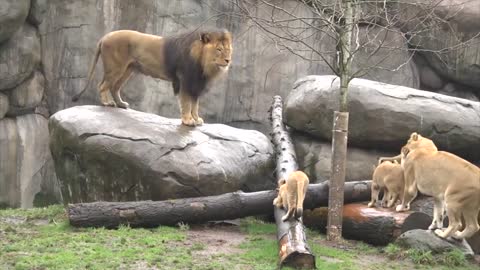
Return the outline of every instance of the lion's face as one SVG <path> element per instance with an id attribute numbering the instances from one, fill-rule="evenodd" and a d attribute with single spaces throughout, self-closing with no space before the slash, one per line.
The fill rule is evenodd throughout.
<path id="1" fill-rule="evenodd" d="M 231 63 L 233 47 L 232 49 L 232 38 L 230 33 L 225 31 L 226 32 L 214 32 L 204 33 L 200 36 L 203 43 L 202 61 L 204 65 L 205 72 L 209 75 L 214 75 L 218 73 L 227 71 Z"/>

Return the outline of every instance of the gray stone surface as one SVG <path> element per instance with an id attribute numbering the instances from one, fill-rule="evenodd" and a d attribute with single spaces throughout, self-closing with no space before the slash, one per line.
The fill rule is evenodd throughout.
<path id="1" fill-rule="evenodd" d="M 47 9 L 47 1 L 49 0 L 31 0 L 31 4 L 29 12 L 27 19 L 31 24 L 36 25 L 38 26 L 43 20 L 45 16 Z"/>
<path id="2" fill-rule="evenodd" d="M 25 23 L 9 40 L 0 45 L 0 90 L 10 89 L 18 85 L 30 76 L 34 70 L 40 63 L 41 56 L 40 41 L 35 28 L 30 25 Z"/>
<path id="3" fill-rule="evenodd" d="M 0 119 L 2 119 L 5 115 L 7 112 L 9 107 L 9 103 L 8 96 L 4 95 L 5 94 L 0 93 Z"/>
<path id="4" fill-rule="evenodd" d="M 94 81 L 78 103 L 71 103 L 70 98 L 85 86 L 87 72 L 94 55 L 94 50 L 99 39 L 108 32 L 119 29 L 131 29 L 158 35 L 170 35 L 189 30 L 202 24 L 205 28 L 212 27 L 225 27 L 234 34 L 234 49 L 231 69 L 225 78 L 213 84 L 211 89 L 201 101 L 200 111 L 207 123 L 225 123 L 242 127 L 270 130 L 266 115 L 274 94 L 286 95 L 297 78 L 309 74 L 332 74 L 322 62 L 310 63 L 280 48 L 252 23 L 238 16 L 212 16 L 237 12 L 233 3 L 228 1 L 178 1 L 135 0 L 117 1 L 50 1 L 44 21 L 39 27 L 42 41 L 44 73 L 47 81 L 47 96 L 52 113 L 65 108 L 82 104 L 99 105 L 99 96 L 95 86 L 100 82 L 102 71 L 101 62 L 97 67 Z M 123 90 L 123 95 L 133 109 L 156 114 L 167 117 L 179 117 L 179 110 L 170 83 L 141 75 L 137 75 L 132 77 Z M 312 12 L 307 9 L 299 7 L 298 1 L 277 1 L 288 10 L 305 17 L 312 17 Z M 334 46 L 327 40 L 318 43 L 311 37 L 305 40 L 313 46 Z M 263 6 L 262 11 L 258 11 L 259 16 L 272 16 L 271 10 Z M 282 18 L 282 12 L 277 9 L 274 13 L 275 18 Z"/>
<path id="5" fill-rule="evenodd" d="M 434 10 L 436 17 L 435 21 L 429 21 L 426 26 L 423 22 L 417 24 L 412 21 L 408 31 L 417 31 L 422 27 L 427 27 L 428 31 L 420 32 L 411 38 L 410 42 L 412 46 L 421 48 L 421 53 L 427 60 L 430 65 L 442 76 L 463 84 L 476 88 L 477 92 L 480 91 L 480 37 L 478 36 L 480 32 L 480 23 L 478 19 L 480 16 L 480 2 L 477 0 L 445 0 L 441 1 L 435 0 L 412 0 L 411 2 L 416 2 L 422 5 L 434 4 Z M 426 13 L 431 13 L 433 9 L 427 9 Z M 468 46 L 458 46 L 463 43 Z M 444 50 L 449 47 L 451 50 Z"/>
<path id="6" fill-rule="evenodd" d="M 10 91 L 10 106 L 16 107 L 27 108 L 32 108 L 38 106 L 41 102 L 43 97 L 44 91 L 44 86 L 45 82 L 43 74 L 35 70 L 32 77 L 28 79 Z"/>
<path id="7" fill-rule="evenodd" d="M 474 161 L 480 159 L 480 103 L 400 86 L 390 85 L 362 79 L 355 79 L 350 83 L 349 92 L 349 145 L 367 148 L 389 149 L 396 152 L 405 144 L 410 134 L 415 131 L 432 139 L 440 149 L 454 153 L 460 156 Z M 285 121 L 290 126 L 324 140 L 331 141 L 333 111 L 339 107 L 339 80 L 332 76 L 308 76 L 297 81 L 292 91 L 285 101 Z"/>
<path id="8" fill-rule="evenodd" d="M 423 250 L 424 251 L 432 251 L 432 253 L 442 253 L 450 251 L 456 248 L 461 250 L 466 256 L 473 256 L 473 252 L 466 240 L 459 241 L 452 239 L 449 241 L 443 239 L 435 235 L 433 231 L 417 229 L 411 230 L 404 233 L 397 238 L 396 243 L 401 246 L 411 249 Z"/>
<path id="9" fill-rule="evenodd" d="M 330 179 L 332 146 L 330 142 L 323 142 L 305 134 L 293 133 L 292 136 L 294 142 L 297 159 L 299 166 L 309 177 L 311 182 L 321 182 Z M 374 166 L 378 163 L 378 158 L 382 156 L 394 156 L 398 154 L 394 152 L 379 151 L 372 149 L 362 149 L 354 147 L 348 147 L 346 174 L 346 181 L 354 181 L 371 179 L 374 170 Z"/>
<path id="10" fill-rule="evenodd" d="M 400 85 L 419 89 L 420 83 L 417 67 L 411 59 L 411 54 L 408 50 L 408 43 L 404 36 L 399 29 L 392 28 L 388 30 L 380 27 L 371 27 L 359 26 L 358 43 L 361 49 L 355 55 L 355 59 L 352 65 L 353 73 L 359 72 L 359 76 L 363 78 L 391 84 Z"/>
<path id="11" fill-rule="evenodd" d="M 29 12 L 30 0 L 4 0 L 0 2 L 0 43 L 2 43 L 9 39 L 23 24 Z"/>
<path id="12" fill-rule="evenodd" d="M 49 123 L 51 149 L 55 163 L 57 175 L 62 184 L 62 192 L 65 202 L 146 200 L 150 199 L 159 200 L 220 194 L 239 190 L 252 191 L 274 188 L 276 183 L 273 178 L 273 150 L 268 138 L 260 132 L 251 130 L 243 130 L 220 124 L 206 124 L 200 127 L 192 128 L 180 125 L 180 119 L 170 119 L 138 111 L 96 106 L 78 106 L 57 112 L 51 117 Z"/>
<path id="13" fill-rule="evenodd" d="M 14 207 L 19 207 L 28 208 L 35 205 L 40 206 L 50 203 L 60 202 L 61 197 L 55 174 L 52 157 L 49 150 L 48 137 L 48 120 L 41 116 L 36 114 L 32 114 L 13 118 L 7 118 L 0 120 L 0 187 L 0 205 Z"/>

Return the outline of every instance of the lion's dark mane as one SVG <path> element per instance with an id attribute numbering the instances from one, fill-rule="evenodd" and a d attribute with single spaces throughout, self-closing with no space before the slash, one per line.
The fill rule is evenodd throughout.
<path id="1" fill-rule="evenodd" d="M 177 95 L 180 89 L 180 84 L 191 96 L 196 98 L 203 94 L 207 90 L 206 88 L 209 78 L 204 73 L 203 67 L 199 61 L 201 59 L 194 59 L 190 53 L 192 45 L 195 41 L 200 40 L 200 32 L 196 31 L 167 37 L 165 39 L 165 48 L 164 52 L 168 75 L 172 80 L 174 94 Z M 179 79 L 179 75 L 183 77 Z"/>

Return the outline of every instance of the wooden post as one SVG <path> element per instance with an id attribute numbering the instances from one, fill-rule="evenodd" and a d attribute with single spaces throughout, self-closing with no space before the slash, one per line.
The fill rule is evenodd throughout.
<path id="1" fill-rule="evenodd" d="M 279 268 L 286 266 L 295 268 L 310 269 L 315 269 L 315 258 L 306 242 L 306 236 L 302 220 L 296 221 L 295 220 L 283 222 L 281 218 L 285 214 L 285 210 L 274 206 L 274 214 L 277 226 L 277 236 L 279 247 Z M 288 132 L 283 123 L 282 97 L 278 96 L 274 96 L 271 112 L 272 131 L 271 135 L 273 144 L 275 148 L 277 157 L 277 164 L 276 173 L 277 179 L 285 178 L 290 173 L 298 169 L 294 147 Z"/>
<path id="2" fill-rule="evenodd" d="M 332 144 L 331 175 L 329 195 L 327 233 L 327 239 L 333 241 L 338 241 L 342 236 L 342 216 L 344 197 L 344 187 L 346 164 L 348 129 L 348 112 L 341 112 L 335 111 L 334 115 L 332 135 Z"/>

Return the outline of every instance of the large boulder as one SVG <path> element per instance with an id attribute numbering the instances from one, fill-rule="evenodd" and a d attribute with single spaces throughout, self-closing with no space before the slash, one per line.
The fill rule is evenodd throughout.
<path id="1" fill-rule="evenodd" d="M 61 202 L 60 190 L 56 179 L 53 162 L 49 149 L 48 121 L 44 117 L 37 114 L 32 114 L 13 118 L 7 118 L 0 120 L 0 205 L 11 207 L 19 207 L 28 208 L 34 206 L 43 206 L 47 204 Z"/>
<path id="2" fill-rule="evenodd" d="M 292 136 L 295 148 L 297 159 L 300 169 L 304 171 L 309 177 L 311 182 L 321 182 L 330 179 L 332 147 L 330 142 L 324 142 L 307 135 L 295 133 Z M 371 179 L 375 166 L 378 162 L 378 158 L 384 156 L 394 156 L 399 153 L 380 151 L 373 149 L 364 149 L 353 147 L 349 147 L 347 156 L 346 177 L 345 181 L 354 181 Z"/>
<path id="3" fill-rule="evenodd" d="M 471 160 L 480 160 L 480 103 L 400 86 L 385 84 L 363 79 L 353 79 L 349 85 L 348 98 L 348 109 L 350 113 L 349 126 L 349 145 L 364 148 L 389 149 L 396 152 L 404 145 L 412 132 L 417 132 L 432 139 L 441 150 L 446 150 Z M 334 76 L 308 76 L 297 81 L 293 90 L 287 98 L 285 108 L 285 120 L 288 125 L 324 140 L 331 141 L 331 134 L 333 115 L 333 111 L 339 108 L 339 79 Z"/>
<path id="4" fill-rule="evenodd" d="M 238 129 L 220 124 L 208 124 L 193 128 L 181 125 L 179 119 L 170 119 L 139 111 L 97 106 L 78 106 L 57 112 L 51 116 L 49 124 L 51 143 L 50 147 L 55 161 L 56 171 L 62 185 L 62 192 L 65 203 L 73 202 L 143 200 L 162 200 L 178 198 L 213 195 L 240 190 L 253 191 L 273 188 L 276 182 L 272 179 L 273 163 L 273 149 L 267 137 L 258 131 Z"/>
<path id="5" fill-rule="evenodd" d="M 29 11 L 30 4 L 30 0 L 4 0 L 0 2 L 0 43 L 2 43 L 10 38 L 24 23 Z"/>
<path id="6" fill-rule="evenodd" d="M 36 66 L 40 64 L 41 55 L 40 40 L 34 27 L 26 23 L 13 35 L 13 36 L 10 40 L 0 45 L 0 90 L 10 89 L 18 85 L 26 79 L 30 77 Z"/>

